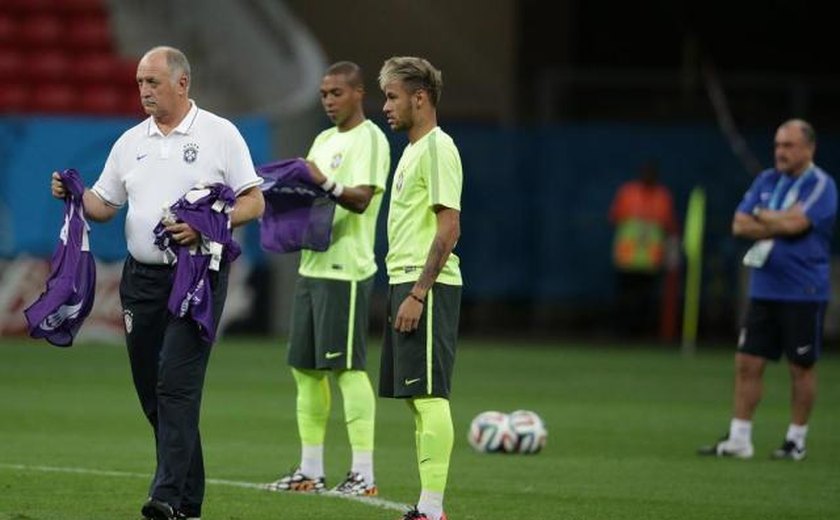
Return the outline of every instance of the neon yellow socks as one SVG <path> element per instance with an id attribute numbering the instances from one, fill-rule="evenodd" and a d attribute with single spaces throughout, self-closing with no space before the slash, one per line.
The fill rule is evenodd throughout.
<path id="1" fill-rule="evenodd" d="M 297 420 L 299 433 L 302 444 L 302 449 L 300 469 L 303 474 L 311 478 L 317 478 L 324 475 L 323 458 L 323 447 L 331 402 L 331 397 L 328 376 L 328 372 L 315 370 L 303 370 L 292 367 L 292 371 L 297 387 Z"/>
<path id="2" fill-rule="evenodd" d="M 417 509 L 431 518 L 439 518 L 442 513 L 442 507 L 454 437 L 449 401 L 442 398 L 412 398 L 408 403 L 415 416 L 418 463 L 421 483 L 421 494 Z"/>
<path id="3" fill-rule="evenodd" d="M 308 477 L 316 478 L 324 475 L 323 448 L 331 404 L 331 395 L 328 371 L 291 368 L 297 387 L 297 419 L 299 433 L 302 445 L 301 472 Z M 352 471 L 360 474 L 370 483 L 374 483 L 373 460 L 375 407 L 375 397 L 367 372 L 359 370 L 347 370 L 336 373 L 337 383 L 342 393 L 346 423 L 353 454 Z"/>
<path id="4" fill-rule="evenodd" d="M 346 370 L 337 373 L 337 382 L 342 394 L 346 424 L 353 455 L 351 470 L 362 475 L 368 483 L 374 483 L 373 466 L 374 432 L 375 418 L 375 396 L 367 372 L 360 370 Z"/>

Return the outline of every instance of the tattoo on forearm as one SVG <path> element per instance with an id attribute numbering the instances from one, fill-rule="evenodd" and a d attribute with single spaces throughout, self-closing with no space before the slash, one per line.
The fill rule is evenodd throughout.
<path id="1" fill-rule="evenodd" d="M 441 237 L 436 236 L 431 245 L 424 268 L 417 282 L 417 286 L 424 290 L 430 290 L 446 262 L 451 250 Z"/>

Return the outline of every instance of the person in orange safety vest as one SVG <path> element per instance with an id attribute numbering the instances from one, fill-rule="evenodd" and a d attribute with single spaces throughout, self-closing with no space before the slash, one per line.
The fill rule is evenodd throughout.
<path id="1" fill-rule="evenodd" d="M 624 335 L 649 338 L 655 336 L 659 314 L 660 288 L 663 269 L 678 261 L 677 240 L 678 226 L 670 190 L 658 180 L 658 168 L 656 162 L 648 161 L 641 166 L 639 178 L 625 182 L 620 186 L 613 200 L 609 214 L 610 221 L 615 229 L 613 248 L 613 263 L 616 273 L 616 284 L 617 294 L 615 314 L 615 322 L 618 332 Z"/>

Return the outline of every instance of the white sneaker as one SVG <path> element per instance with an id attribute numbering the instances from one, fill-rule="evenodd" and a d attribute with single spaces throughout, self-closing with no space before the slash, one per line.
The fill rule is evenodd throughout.
<path id="1" fill-rule="evenodd" d="M 726 436 L 714 444 L 705 446 L 698 449 L 698 455 L 725 457 L 730 457 L 742 459 L 748 459 L 753 457 L 754 451 L 752 443 L 747 441 L 739 441 L 731 440 Z"/>
<path id="2" fill-rule="evenodd" d="M 365 496 L 369 497 L 378 495 L 378 491 L 377 486 L 373 483 L 368 483 L 362 475 L 351 470 L 344 481 L 331 490 L 331 492 L 350 496 Z"/>
<path id="3" fill-rule="evenodd" d="M 805 447 L 799 448 L 794 441 L 789 440 L 785 440 L 780 448 L 776 450 L 771 454 L 771 458 L 777 460 L 789 459 L 795 461 L 800 461 L 805 459 L 807 454 Z"/>
<path id="4" fill-rule="evenodd" d="M 302 473 L 299 468 L 297 468 L 274 482 L 263 485 L 264 489 L 271 491 L 286 491 L 291 492 L 318 493 L 326 491 L 325 479 L 323 476 L 314 479 L 307 476 Z"/>

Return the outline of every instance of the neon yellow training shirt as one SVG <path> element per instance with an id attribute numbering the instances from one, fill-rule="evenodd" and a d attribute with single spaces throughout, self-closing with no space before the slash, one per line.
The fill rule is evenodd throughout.
<path id="1" fill-rule="evenodd" d="M 438 205 L 460 211 L 460 202 L 463 178 L 462 166 L 458 150 L 451 137 L 438 126 L 414 143 L 408 145 L 403 152 L 394 175 L 388 219 L 388 234 L 389 246 L 386 262 L 390 285 L 416 281 L 422 272 L 437 229 L 437 221 L 433 206 Z M 453 252 L 448 258 L 436 281 L 444 284 L 460 286 L 462 282 L 458 258 Z"/>
<path id="2" fill-rule="evenodd" d="M 321 132 L 314 141 L 307 158 L 313 161 L 326 176 L 346 186 L 374 186 L 374 194 L 365 212 L 356 214 L 336 204 L 330 247 L 324 252 L 302 250 L 299 271 L 302 276 L 353 281 L 363 280 L 373 275 L 377 269 L 374 256 L 376 221 L 380 208 L 390 166 L 390 149 L 384 133 L 372 121 L 366 120 L 349 131 L 340 132 L 334 127 Z"/>

